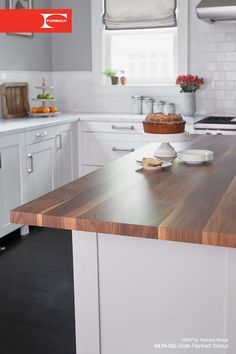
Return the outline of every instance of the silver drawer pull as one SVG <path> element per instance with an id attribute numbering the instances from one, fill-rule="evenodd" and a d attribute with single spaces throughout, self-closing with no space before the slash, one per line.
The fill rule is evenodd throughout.
<path id="1" fill-rule="evenodd" d="M 129 127 L 124 126 L 120 126 L 112 125 L 112 129 L 117 130 L 133 130 L 136 128 L 133 126 L 127 126 Z"/>
<path id="2" fill-rule="evenodd" d="M 129 149 L 125 149 L 113 147 L 112 150 L 112 151 L 117 152 L 133 152 L 136 150 L 133 148 Z"/>
<path id="3" fill-rule="evenodd" d="M 36 136 L 37 137 L 44 137 L 48 135 L 47 131 L 45 131 L 41 133 L 37 133 Z"/>
<path id="4" fill-rule="evenodd" d="M 2 157 L 0 152 L 0 169 L 2 169 Z"/>
<path id="5" fill-rule="evenodd" d="M 57 133 L 57 137 L 59 140 L 59 144 L 57 144 L 57 148 L 58 150 L 62 150 L 62 134 L 61 133 Z"/>
<path id="6" fill-rule="evenodd" d="M 30 166 L 28 170 L 28 173 L 33 173 L 34 172 L 33 169 L 33 156 L 30 154 L 28 154 L 28 158 L 30 161 Z"/>

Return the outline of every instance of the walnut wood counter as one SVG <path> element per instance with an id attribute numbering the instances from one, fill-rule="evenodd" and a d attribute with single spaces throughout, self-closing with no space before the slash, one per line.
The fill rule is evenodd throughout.
<path id="1" fill-rule="evenodd" d="M 32 202 L 11 211 L 11 221 L 14 223 L 112 234 L 166 240 L 221 246 L 236 247 L 236 137 L 222 136 L 195 135 L 183 146 L 175 145 L 180 148 L 200 148 L 209 149 L 214 152 L 214 163 L 205 165 L 187 165 L 176 160 L 171 168 L 154 172 L 136 172 L 136 160 L 144 156 L 152 155 L 156 144 L 151 144 L 102 168 Z"/>

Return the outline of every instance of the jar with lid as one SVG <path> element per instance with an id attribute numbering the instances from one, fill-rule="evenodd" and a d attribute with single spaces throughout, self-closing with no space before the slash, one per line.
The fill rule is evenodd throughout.
<path id="1" fill-rule="evenodd" d="M 174 114 L 175 112 L 175 104 L 173 103 L 166 103 L 163 108 L 163 113 L 166 114 Z"/>
<path id="2" fill-rule="evenodd" d="M 142 114 L 147 115 L 151 114 L 153 111 L 153 102 L 152 98 L 146 97 L 144 97 L 142 101 Z"/>
<path id="3" fill-rule="evenodd" d="M 154 100 L 153 103 L 153 113 L 163 113 L 163 110 L 165 102 L 164 101 Z"/>
<path id="4" fill-rule="evenodd" d="M 132 110 L 133 114 L 142 114 L 142 101 L 143 97 L 141 96 L 132 96 Z"/>

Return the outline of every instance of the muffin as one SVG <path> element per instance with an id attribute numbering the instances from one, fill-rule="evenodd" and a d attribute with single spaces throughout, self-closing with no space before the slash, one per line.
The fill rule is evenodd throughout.
<path id="1" fill-rule="evenodd" d="M 176 134 L 183 133 L 185 130 L 185 126 L 186 122 L 184 121 L 182 116 L 179 114 L 168 114 L 166 115 L 162 113 L 156 113 L 148 115 L 143 123 L 144 131 L 145 133 L 158 134 Z"/>

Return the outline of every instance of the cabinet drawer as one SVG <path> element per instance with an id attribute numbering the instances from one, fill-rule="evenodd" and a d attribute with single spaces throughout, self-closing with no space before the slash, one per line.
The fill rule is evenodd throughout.
<path id="1" fill-rule="evenodd" d="M 26 138 L 27 144 L 31 144 L 38 143 L 38 142 L 54 138 L 55 136 L 55 128 L 53 127 L 46 127 L 48 128 L 43 128 L 27 132 L 26 134 Z"/>
<path id="2" fill-rule="evenodd" d="M 107 122 L 82 122 L 82 131 L 85 132 L 103 132 L 122 133 L 135 134 L 144 132 L 143 131 L 143 126 L 141 122 L 139 123 L 135 123 Z"/>
<path id="3" fill-rule="evenodd" d="M 145 144 L 142 140 L 142 135 L 136 134 L 128 134 L 124 136 L 124 134 L 95 133 L 83 133 L 82 140 L 83 151 L 82 156 L 82 165 L 89 165 L 102 166 L 127 154 L 139 148 Z"/>

